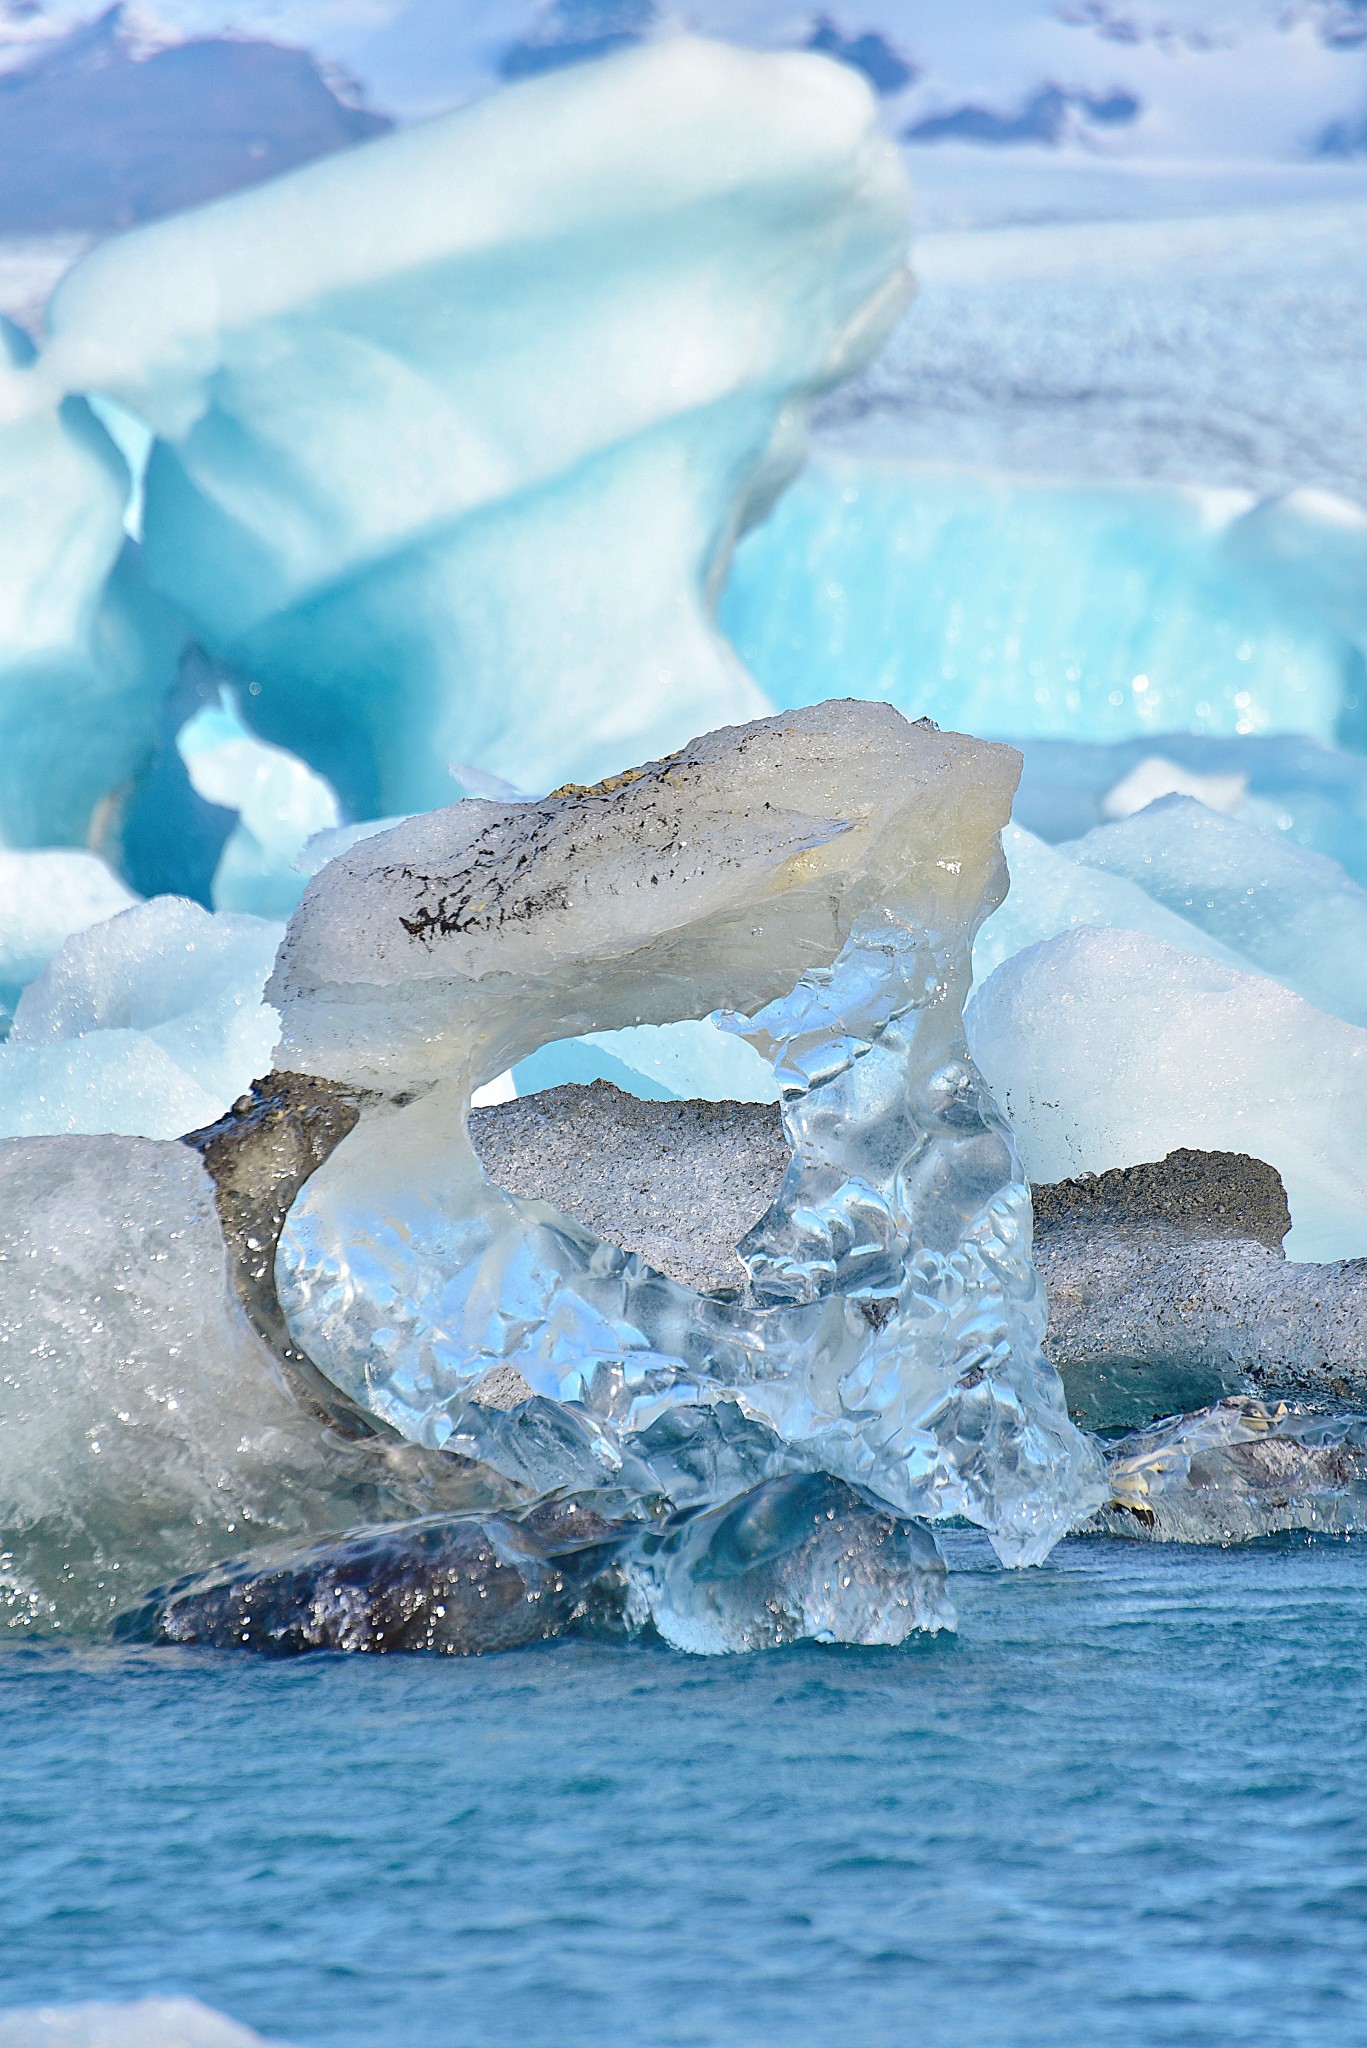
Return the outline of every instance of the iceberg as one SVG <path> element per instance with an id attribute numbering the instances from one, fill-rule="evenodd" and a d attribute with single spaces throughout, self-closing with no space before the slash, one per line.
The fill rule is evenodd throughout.
<path id="1" fill-rule="evenodd" d="M 0 1136 L 87 1131 L 170 1138 L 211 1123 L 270 1065 L 278 1020 L 261 996 L 283 928 L 264 919 L 209 913 L 182 898 L 158 897 L 72 935 L 21 995 L 8 1039 L 0 1047 Z"/>
<path id="2" fill-rule="evenodd" d="M 482 102 L 100 245 L 69 271 L 48 307 L 49 342 L 33 373 L 49 393 L 89 392 L 146 422 L 156 436 L 145 478 L 142 536 L 148 576 L 211 653 L 254 684 L 243 708 L 257 733 L 323 775 L 351 817 L 418 810 L 451 800 L 462 764 L 533 790 L 681 744 L 693 731 L 770 708 L 712 621 L 734 537 L 763 512 L 801 463 L 812 396 L 864 363 L 906 300 L 906 177 L 865 81 L 847 67 L 811 54 L 762 55 L 679 36 L 572 71 L 528 79 Z"/>
<path id="3" fill-rule="evenodd" d="M 1184 794 L 1333 859 L 1358 883 L 1367 887 L 1367 755 L 1290 733 L 1225 738 L 1172 732 L 1108 744 L 1054 740 L 1018 740 L 1024 763 L 1014 814 L 1017 822 L 1051 843 L 1073 840 L 1164 795 Z M 1232 805 L 1228 799 L 1236 782 L 1247 791 Z"/>
<path id="4" fill-rule="evenodd" d="M 336 796 L 325 781 L 289 752 L 252 737 L 232 700 L 221 693 L 218 705 L 206 706 L 179 729 L 175 743 L 195 792 L 209 803 L 237 813 L 237 820 L 222 849 L 210 887 L 213 909 L 284 920 L 297 904 L 305 882 L 298 861 L 309 843 L 341 826 Z"/>
<path id="5" fill-rule="evenodd" d="M 1115 1535 L 1156 1541 L 1223 1544 L 1252 1541 L 1292 1529 L 1345 1535 L 1367 1529 L 1367 1417 L 1299 1414 L 1252 1398 L 1231 1398 L 1195 1413 L 1165 1418 L 1110 1445 L 1108 1463 L 1112 1496 L 1091 1527 Z"/>
<path id="6" fill-rule="evenodd" d="M 1095 1453 L 1068 1421 L 1056 1376 L 1041 1360 L 1042 1304 L 1029 1253 L 1029 1202 L 1007 1132 L 966 1055 L 960 1018 L 975 925 L 1002 894 L 1000 835 L 1016 770 L 1009 751 L 907 723 L 884 705 L 830 704 L 706 736 L 662 761 L 532 804 L 461 803 L 360 842 L 312 880 L 291 922 L 266 994 L 281 1010 L 281 1063 L 373 1097 L 289 1209 L 276 1258 L 276 1284 L 293 1342 L 351 1400 L 412 1442 L 457 1445 L 486 1374 L 515 1371 L 535 1397 L 581 1406 L 626 1444 L 671 1410 L 733 1401 L 813 1466 L 875 1491 L 906 1515 L 968 1514 L 1014 1563 L 1042 1558 L 1099 1480 Z M 466 1129 L 471 1093 L 543 1043 L 571 1032 L 664 1022 L 719 1007 L 772 1070 L 793 1159 L 778 1199 L 740 1243 L 745 1290 L 702 1296 L 543 1204 L 512 1196 L 483 1177 Z"/>
<path id="7" fill-rule="evenodd" d="M 1357 743 L 1367 732 L 1367 515 L 1328 494 L 1301 492 L 1262 502 L 1249 492 L 1158 486 L 1082 486 L 911 465 L 856 463 L 828 457 L 814 463 L 737 551 L 718 617 L 762 689 L 780 706 L 808 703 L 838 691 L 886 699 L 911 716 L 928 715 L 990 736 L 1109 741 L 1182 729 L 1201 735 L 1253 735 L 1284 730 Z"/>
<path id="8" fill-rule="evenodd" d="M 1045 1183 L 1161 1157 L 1178 1148 L 1246 1153 L 1275 1165 L 1285 1184 L 1292 1220 L 1287 1257 L 1326 1261 L 1367 1256 L 1367 1132 L 1364 1128 L 1367 1030 L 1322 1012 L 1276 981 L 1180 950 L 1146 932 L 1082 927 L 1045 940 L 1008 959 L 975 991 L 965 1020 L 972 1054 L 1010 1122 L 1029 1178 Z"/>
<path id="9" fill-rule="evenodd" d="M 1142 875 L 1111 871 L 1104 862 L 1085 862 L 1076 846 L 1053 847 L 1015 823 L 1003 832 L 1003 848 L 1008 860 L 1011 887 L 1004 902 L 984 924 L 975 941 L 973 959 L 975 984 L 982 984 L 1005 960 L 1059 933 L 1083 927 L 1116 928 L 1144 932 L 1180 950 L 1202 955 L 1236 966 L 1247 965 L 1238 952 L 1203 930 L 1201 924 L 1147 892 Z"/>

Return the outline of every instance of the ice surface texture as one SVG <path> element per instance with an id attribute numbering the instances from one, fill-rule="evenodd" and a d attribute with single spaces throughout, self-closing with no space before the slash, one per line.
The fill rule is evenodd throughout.
<path id="1" fill-rule="evenodd" d="M 809 54 L 769 56 L 678 38 L 571 72 L 529 81 L 460 111 L 103 245 L 75 266 L 51 303 L 41 388 L 113 398 L 155 429 L 142 518 L 147 572 L 211 650 L 260 684 L 250 712 L 259 730 L 324 771 L 354 816 L 423 808 L 452 798 L 451 766 L 465 762 L 534 789 L 680 743 L 692 731 L 767 707 L 710 616 L 736 533 L 763 512 L 803 458 L 810 398 L 866 360 L 906 299 L 906 177 L 862 77 Z"/>
<path id="2" fill-rule="evenodd" d="M 32 353 L 0 319 L 0 691 L 0 846 L 85 845 L 99 803 L 134 774 L 153 743 L 160 705 L 171 685 L 178 636 L 142 584 L 138 562 L 125 544 L 123 517 L 130 479 L 120 454 L 85 402 L 64 395 L 23 360 Z"/>
<path id="3" fill-rule="evenodd" d="M 271 1360 L 234 1301 L 210 1181 L 197 1155 L 183 1145 L 117 1137 L 50 1137 L 0 1142 L 0 1386 L 5 1411 L 0 1450 L 0 1625 L 83 1631 L 106 1621 L 149 1583 L 258 1541 L 313 1534 L 368 1518 L 463 1505 L 459 1461 L 342 1442 L 277 1382 Z"/>
<path id="4" fill-rule="evenodd" d="M 0 1035 L 25 986 L 35 979 L 68 937 L 133 905 L 138 899 L 96 855 L 74 850 L 19 852 L 0 849 Z"/>
<path id="5" fill-rule="evenodd" d="M 1230 1399 L 1198 1412 L 1166 1419 L 1113 1444 L 1108 1458 L 1112 1497 L 1093 1525 L 1118 1535 L 1162 1541 L 1209 1543 L 1243 1542 L 1294 1529 L 1344 1534 L 1367 1529 L 1367 1418 L 1360 1416 L 1305 1416 L 1252 1399 Z"/>
<path id="6" fill-rule="evenodd" d="M 675 1408 L 734 1403 L 808 1463 L 873 1488 L 905 1513 L 970 1515 L 1015 1562 L 1042 1557 L 1098 1479 L 1094 1455 L 1066 1418 L 1057 1378 L 1040 1357 L 1043 1305 L 1029 1252 L 1030 1210 L 1009 1136 L 966 1055 L 961 1024 L 973 930 L 1003 887 L 999 837 L 1016 771 L 1010 751 L 907 723 L 885 705 L 830 704 L 706 736 L 664 761 L 531 805 L 462 804 L 361 842 L 310 882 L 267 990 L 282 1012 L 282 1062 L 383 1094 L 298 1195 L 281 1236 L 276 1282 L 294 1341 L 336 1385 L 413 1441 L 464 1448 L 472 1391 L 487 1372 L 514 1367 L 537 1396 L 578 1404 L 597 1421 L 606 1481 L 618 1452 Z M 729 1002 L 755 1013 L 731 1024 L 771 1061 L 793 1160 L 778 1201 L 741 1242 L 745 1292 L 702 1297 L 546 1206 L 507 1195 L 484 1179 L 465 1130 L 471 1091 L 550 1037 L 694 1014 Z"/>
<path id="7" fill-rule="evenodd" d="M 0 1048 L 0 1137 L 84 1131 L 171 1138 L 214 1121 L 269 1064 L 277 1027 L 275 1013 L 260 997 L 283 928 L 259 917 L 210 914 L 183 898 L 157 897 L 71 935 L 20 998 L 9 1038 Z M 52 854 L 29 859 L 77 858 Z"/>

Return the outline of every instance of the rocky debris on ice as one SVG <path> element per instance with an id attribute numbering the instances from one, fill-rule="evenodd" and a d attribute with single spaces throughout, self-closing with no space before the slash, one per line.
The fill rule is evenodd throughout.
<path id="1" fill-rule="evenodd" d="M 284 1218 L 304 1182 L 355 1125 L 359 1112 L 358 1092 L 314 1077 L 271 1071 L 210 1126 L 187 1134 L 183 1142 L 198 1151 L 210 1176 L 236 1294 L 256 1332 L 263 1338 L 295 1386 L 336 1418 L 341 1411 L 349 1421 L 356 1412 L 291 1341 L 275 1288 L 275 1255 Z"/>
<path id="2" fill-rule="evenodd" d="M 597 1596 L 603 1604 L 621 1606 L 621 1578 L 609 1570 L 630 1530 L 616 1530 L 592 1511 L 553 1498 L 520 1517 L 503 1514 L 440 1516 L 357 1529 L 307 1547 L 256 1553 L 183 1579 L 120 1616 L 115 1633 L 123 1640 L 189 1644 L 288 1655 L 323 1649 L 375 1653 L 422 1650 L 460 1656 L 517 1647 L 559 1634 L 589 1610 L 599 1580 L 612 1579 Z"/>
<path id="3" fill-rule="evenodd" d="M 1111 1499 L 1086 1526 L 1087 1531 L 1158 1541 L 1225 1544 L 1250 1541 L 1293 1529 L 1345 1535 L 1367 1529 L 1367 1415 L 1309 1416 L 1251 1398 L 1230 1398 L 1197 1412 L 1165 1418 L 1108 1446 Z"/>

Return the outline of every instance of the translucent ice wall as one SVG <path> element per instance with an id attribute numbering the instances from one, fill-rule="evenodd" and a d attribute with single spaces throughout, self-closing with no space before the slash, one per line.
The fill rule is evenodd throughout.
<path id="1" fill-rule="evenodd" d="M 148 573 L 208 648 L 260 684 L 248 707 L 258 730 L 324 772 L 353 816 L 410 811 L 451 800 L 457 763 L 536 789 L 678 744 L 692 732 L 768 708 L 710 615 L 736 534 L 765 509 L 802 459 L 810 397 L 866 360 L 904 301 L 907 199 L 899 155 L 878 131 L 871 92 L 852 70 L 811 55 L 766 56 L 681 38 L 511 88 L 468 108 L 102 245 L 72 269 L 52 301 L 43 373 L 51 390 L 99 392 L 148 423 L 157 436 L 146 476 L 143 527 Z"/>
<path id="2" fill-rule="evenodd" d="M 961 1027 L 973 931 L 1004 885 L 999 840 L 1017 770 L 1011 751 L 906 723 L 888 707 L 844 702 L 712 734 L 658 763 L 529 805 L 465 804 L 360 842 L 310 882 L 267 991 L 281 1009 L 283 1064 L 378 1091 L 359 1123 L 302 1190 L 282 1235 L 276 1279 L 295 1342 L 349 1395 L 415 1442 L 465 1446 L 486 1374 L 514 1369 L 533 1393 L 586 1408 L 598 1419 L 608 1465 L 671 1411 L 737 1406 L 802 1462 L 869 1486 L 909 1513 L 967 1513 L 1017 1562 L 1044 1556 L 1099 1476 L 1040 1351 L 1044 1306 L 1030 1257 L 1030 1207 L 1009 1137 L 968 1058 Z M 696 1017 L 720 1005 L 772 1066 L 794 1159 L 778 1199 L 740 1247 L 749 1282 L 740 1297 L 696 1295 L 542 1204 L 512 1197 L 485 1180 L 465 1130 L 471 1091 L 543 1042 L 581 1031 Z"/>
<path id="3" fill-rule="evenodd" d="M 1157 486 L 1067 485 L 927 467 L 827 462 L 813 465 L 738 552 L 721 607 L 721 622 L 762 687 L 780 705 L 813 701 L 839 688 L 991 734 L 1107 741 L 1180 730 L 1219 735 L 1289 731 L 1359 744 L 1367 731 L 1367 516 L 1340 500 L 1308 490 L 1259 504 L 1251 493 Z"/>

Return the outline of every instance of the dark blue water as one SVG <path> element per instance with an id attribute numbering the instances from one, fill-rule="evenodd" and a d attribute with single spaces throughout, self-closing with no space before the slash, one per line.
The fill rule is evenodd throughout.
<path id="1" fill-rule="evenodd" d="M 0 1654 L 0 2004 L 185 1991 L 284 2040 L 333 2048 L 734 2048 L 979 2048 L 1122 2044 L 1362 2044 L 1367 2026 L 1367 1544 L 1315 1542 L 1226 1553 L 1069 1543 L 1043 1572 L 999 1574 L 966 1542 L 954 1583 L 962 1633 L 895 1652 L 808 1649 L 707 1663 L 656 1650 L 561 1646 L 484 1661 L 317 1659 L 275 1665 L 191 1652 L 77 1652 L 14 1646 Z"/>

